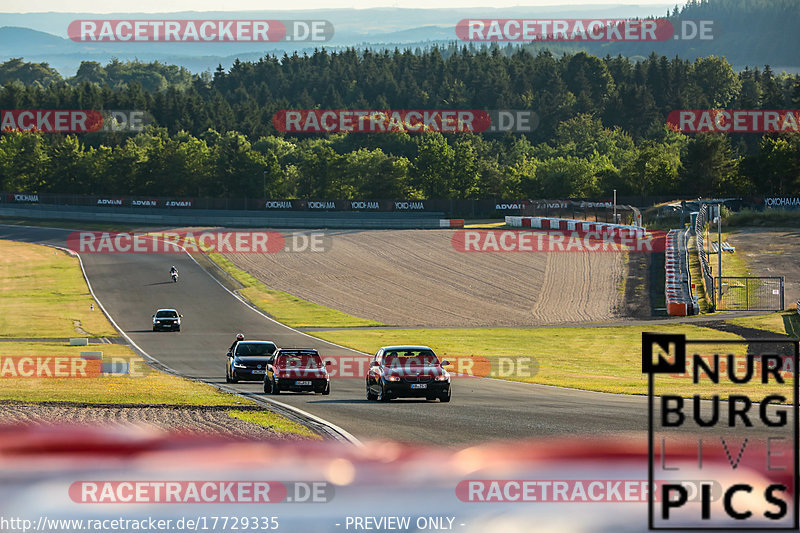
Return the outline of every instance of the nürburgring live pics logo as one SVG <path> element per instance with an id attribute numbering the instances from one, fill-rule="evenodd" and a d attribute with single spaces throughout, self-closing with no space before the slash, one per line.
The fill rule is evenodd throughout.
<path id="1" fill-rule="evenodd" d="M 642 372 L 648 374 L 649 484 L 660 488 L 659 495 L 650 494 L 648 500 L 648 524 L 650 530 L 744 530 L 798 530 L 798 341 L 793 339 L 723 340 L 687 340 L 684 335 L 642 333 Z M 692 503 L 685 488 L 669 476 L 694 477 L 712 471 L 719 475 L 722 492 L 722 498 L 712 498 L 710 488 L 701 487 L 699 503 Z M 670 448 L 678 442 L 696 449 L 696 456 L 671 456 Z"/>

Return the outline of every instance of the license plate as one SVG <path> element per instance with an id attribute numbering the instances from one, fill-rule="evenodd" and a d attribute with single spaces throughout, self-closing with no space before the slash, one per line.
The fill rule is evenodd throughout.
<path id="1" fill-rule="evenodd" d="M 265 370 L 263 369 L 260 370 L 256 369 L 257 370 L 252 370 L 252 373 L 255 374 L 265 374 Z"/>
<path id="2" fill-rule="evenodd" d="M 427 384 L 411 384 L 411 389 L 425 389 L 427 388 Z"/>
<path id="3" fill-rule="evenodd" d="M 308 386 L 312 385 L 312 382 L 310 381 L 296 381 L 295 384 L 297 386 Z"/>

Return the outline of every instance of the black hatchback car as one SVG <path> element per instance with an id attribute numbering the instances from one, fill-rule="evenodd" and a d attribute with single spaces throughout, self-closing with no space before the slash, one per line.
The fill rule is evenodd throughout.
<path id="1" fill-rule="evenodd" d="M 239 341 L 227 355 L 226 372 L 226 382 L 235 383 L 240 380 L 263 381 L 267 367 L 272 360 L 273 356 L 277 349 L 275 343 L 270 341 Z"/>
<path id="2" fill-rule="evenodd" d="M 392 398 L 405 397 L 423 397 L 430 400 L 438 399 L 442 402 L 449 402 L 451 398 L 450 374 L 442 367 L 449 365 L 449 361 L 440 361 L 432 349 L 426 346 L 388 346 L 379 349 L 371 361 L 366 377 L 366 396 L 368 400 L 387 401 Z"/>
<path id="3" fill-rule="evenodd" d="M 181 327 L 181 320 L 182 316 L 174 309 L 158 309 L 155 314 L 152 315 L 152 327 L 153 331 L 162 331 L 166 330 L 173 331 L 180 331 Z"/>
<path id="4" fill-rule="evenodd" d="M 282 391 L 309 392 L 320 393 L 327 396 L 330 392 L 330 378 L 326 367 L 331 361 L 323 361 L 318 352 L 313 349 L 289 348 L 282 348 L 275 353 L 273 361 L 268 365 L 267 372 L 264 378 L 264 393 L 278 394 Z"/>

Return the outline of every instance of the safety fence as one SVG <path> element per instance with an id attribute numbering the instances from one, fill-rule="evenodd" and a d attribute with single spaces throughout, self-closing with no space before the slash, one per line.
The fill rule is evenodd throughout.
<path id="1" fill-rule="evenodd" d="M 130 207 L 140 210 L 151 208 L 165 208 L 177 210 L 202 210 L 296 212 L 400 212 L 422 214 L 440 213 L 453 218 L 492 218 L 508 215 L 554 217 L 590 220 L 601 222 L 628 222 L 641 224 L 641 213 L 636 207 L 629 205 L 622 198 L 616 205 L 611 198 L 555 199 L 496 198 L 492 199 L 424 199 L 392 198 L 328 199 L 322 198 L 292 199 L 248 197 L 146 196 L 130 194 L 96 194 L 92 195 L 40 192 L 20 192 L 0 191 L 0 204 L 33 204 L 111 208 Z M 649 206 L 662 200 L 658 197 L 648 198 L 635 198 L 640 206 Z"/>
<path id="2" fill-rule="evenodd" d="M 712 275 L 712 270 L 708 260 L 708 253 L 705 249 L 704 235 L 708 221 L 710 210 L 710 204 L 702 204 L 695 221 L 696 246 L 706 292 L 710 303 L 714 311 L 732 311 L 736 310 L 757 311 L 778 311 L 784 309 L 784 278 L 779 276 L 763 277 L 719 276 L 720 271 L 716 277 Z M 736 250 L 732 247 L 728 246 L 730 252 Z M 721 247 L 725 249 L 725 243 L 721 243 Z M 718 248 L 714 253 L 722 253 Z"/>
<path id="3" fill-rule="evenodd" d="M 693 294 L 691 288 L 691 277 L 689 269 L 687 244 L 689 230 L 683 230 L 673 229 L 668 232 L 666 241 L 665 260 L 665 293 L 667 313 L 672 316 L 684 316 L 696 314 L 700 311 L 697 299 Z"/>
<path id="4" fill-rule="evenodd" d="M 706 295 L 710 295 L 709 302 L 715 308 L 714 297 L 714 281 L 708 259 L 708 255 L 705 250 L 704 236 L 704 231 L 708 220 L 709 208 L 709 204 L 702 204 L 696 217 L 694 230 L 696 247 L 701 268 L 701 271 Z"/>
<path id="5" fill-rule="evenodd" d="M 784 309 L 784 277 L 745 277 L 723 276 L 714 278 L 715 284 L 714 294 L 715 308 L 719 310 L 772 311 L 780 311 Z"/>
<path id="6" fill-rule="evenodd" d="M 612 213 L 617 212 L 619 217 L 639 221 L 638 210 L 622 203 L 614 204 L 611 199 L 425 199 L 392 198 L 386 199 L 289 199 L 248 197 L 220 198 L 175 196 L 167 197 L 152 196 L 101 194 L 93 195 L 0 191 L 0 204 L 19 205 L 25 204 L 91 207 L 101 207 L 109 209 L 132 208 L 142 212 L 155 208 L 162 208 L 181 211 L 202 210 L 289 212 L 363 212 L 367 213 L 394 212 L 423 216 L 439 213 L 451 218 L 492 218 L 507 215 L 557 216 L 613 222 Z"/>
<path id="7" fill-rule="evenodd" d="M 338 229 L 423 229 L 464 227 L 463 219 L 446 219 L 441 217 L 442 213 L 411 213 L 395 212 L 379 213 L 357 212 L 270 212 L 207 210 L 188 210 L 159 208 L 145 209 L 121 207 L 115 208 L 44 205 L 16 205 L 0 204 L 0 217 L 53 220 L 173 226 L 213 226 L 259 228 Z"/>

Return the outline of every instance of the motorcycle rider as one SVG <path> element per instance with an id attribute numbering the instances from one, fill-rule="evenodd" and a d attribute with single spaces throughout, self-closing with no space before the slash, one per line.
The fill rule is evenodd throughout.
<path id="1" fill-rule="evenodd" d="M 172 265 L 170 271 L 170 275 L 171 277 L 176 276 L 178 275 L 178 271 L 174 265 Z"/>
<path id="2" fill-rule="evenodd" d="M 245 337 L 243 333 L 238 333 L 236 336 L 236 340 L 233 342 L 228 351 L 231 352 L 233 351 L 236 345 L 239 341 L 244 341 Z"/>

